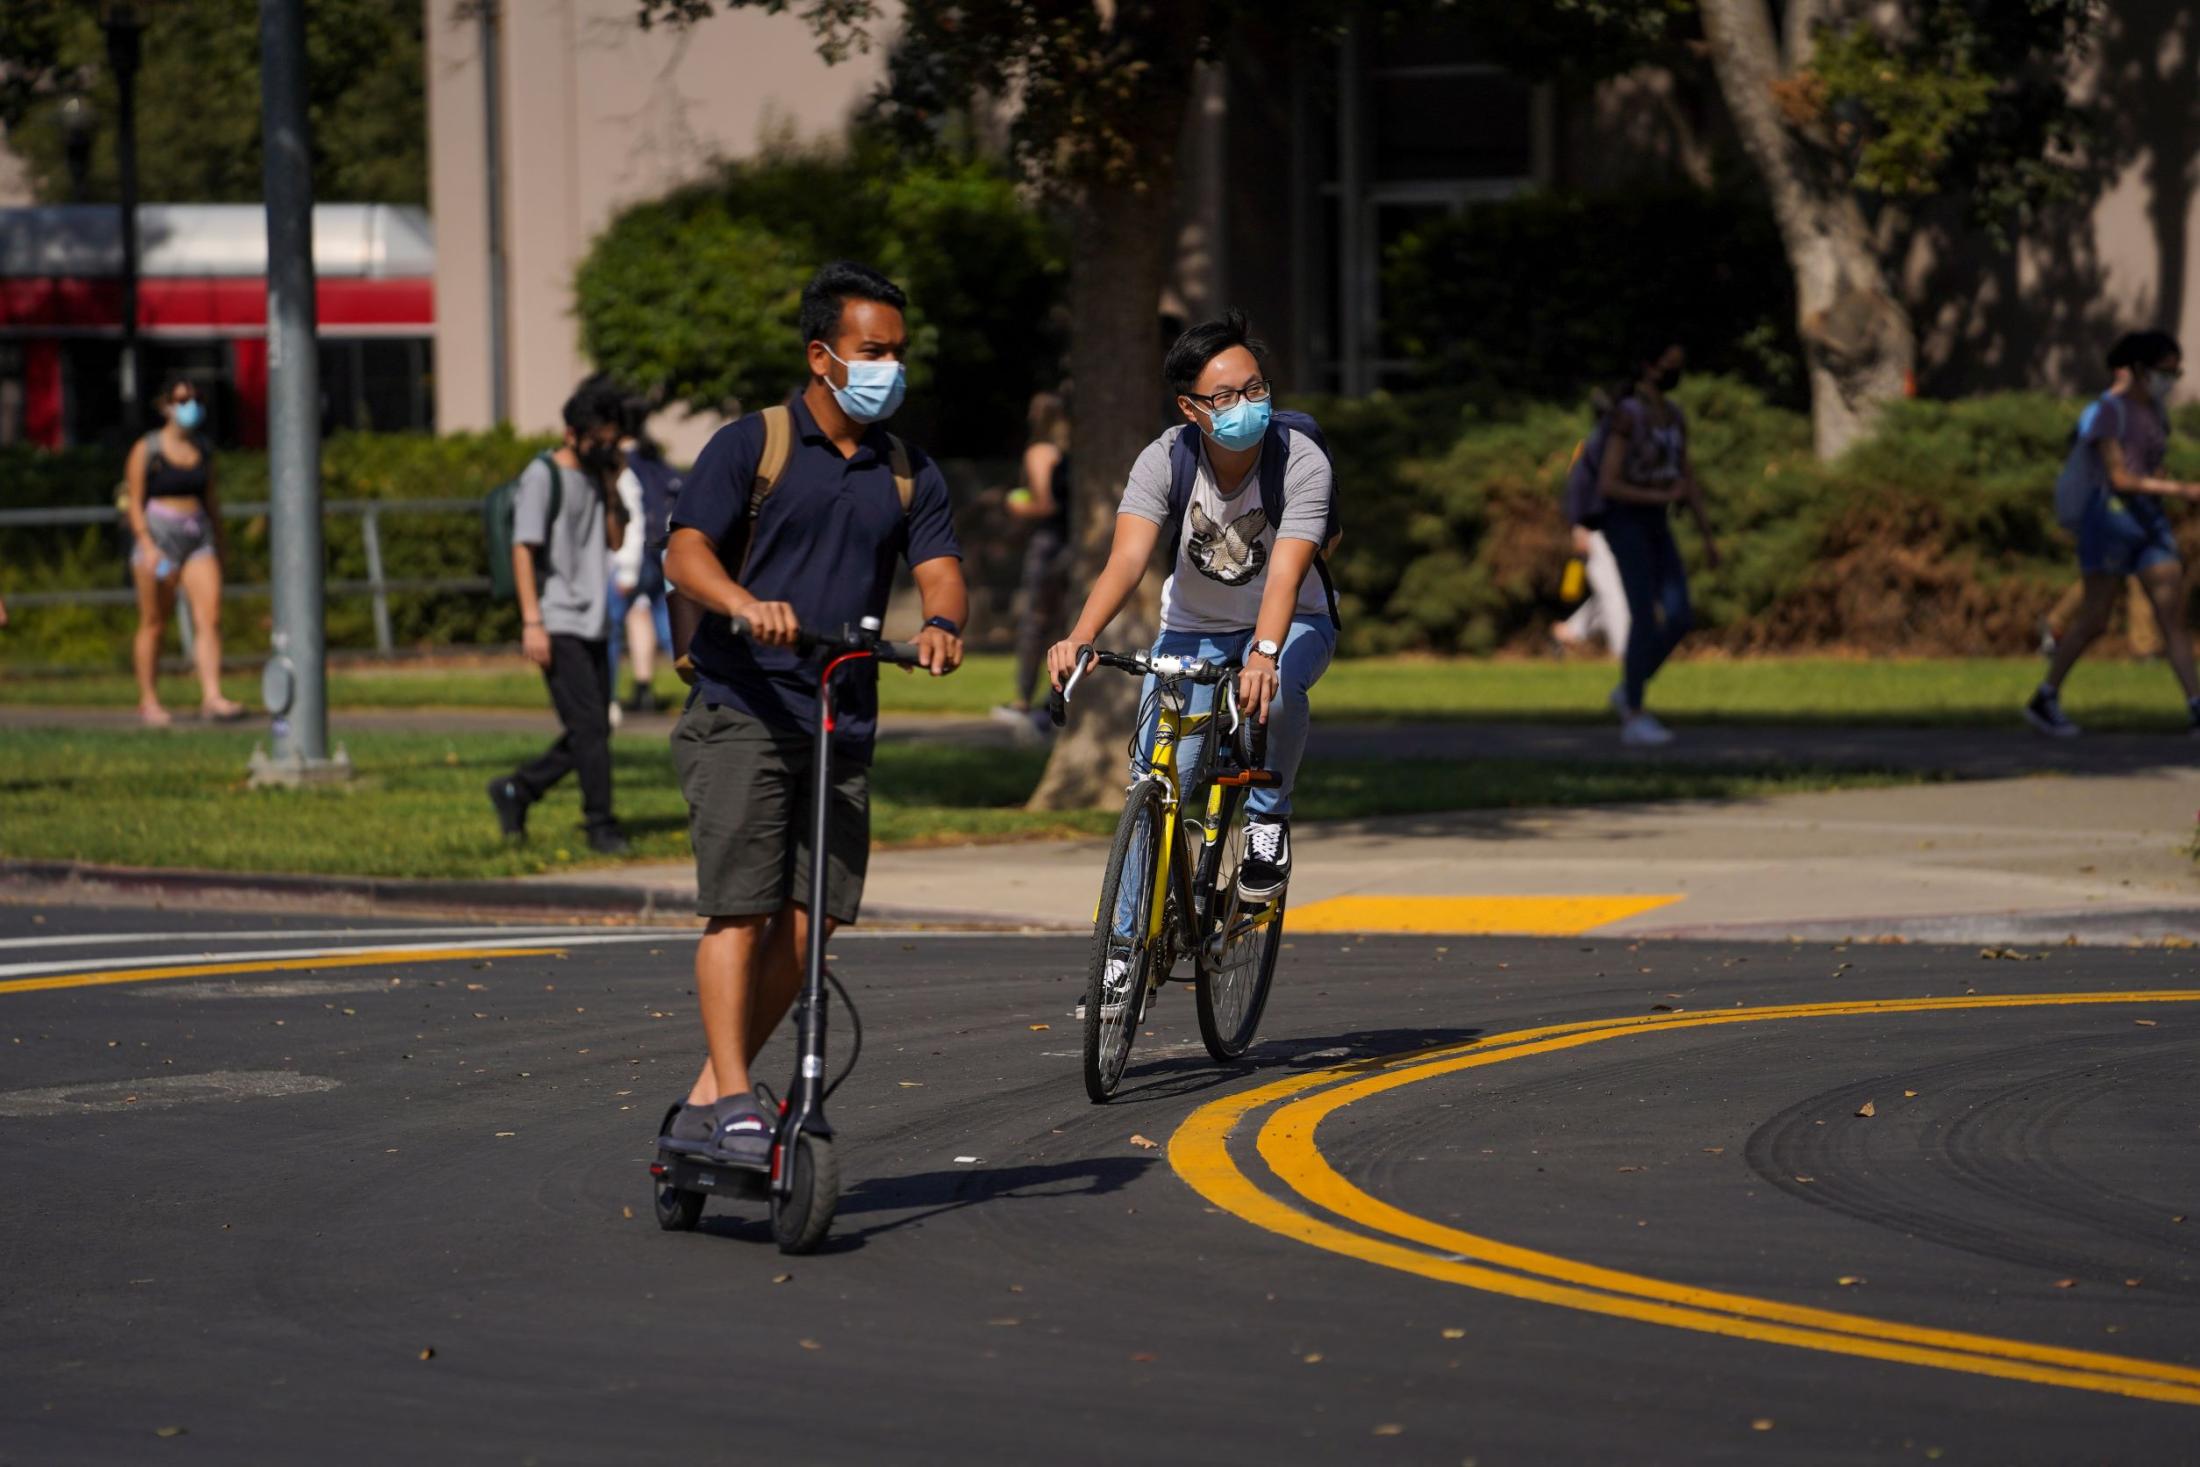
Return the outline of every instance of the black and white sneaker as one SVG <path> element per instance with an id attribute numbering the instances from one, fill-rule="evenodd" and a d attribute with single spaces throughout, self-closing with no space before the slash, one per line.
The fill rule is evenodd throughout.
<path id="1" fill-rule="evenodd" d="M 1282 892 L 1288 883 L 1290 871 L 1290 846 L 1288 821 L 1250 818 L 1246 826 L 1246 852 L 1238 871 L 1237 886 L 1240 896 L 1248 901 L 1263 902 L 1272 900 Z"/>
<path id="2" fill-rule="evenodd" d="M 501 777 L 490 782 L 487 788 L 488 798 L 495 811 L 502 836 L 509 841 L 520 841 L 526 838 L 526 818 L 530 802 L 511 777 Z"/>
<path id="3" fill-rule="evenodd" d="M 736 1164 L 762 1167 L 769 1165 L 776 1126 L 753 1093 L 744 1092 L 733 1096 L 723 1096 L 714 1103 L 714 1129 L 709 1148 L 719 1159 Z"/>
<path id="4" fill-rule="evenodd" d="M 2057 692 L 2043 686 L 2037 690 L 2023 710 L 2025 719 L 2041 734 L 2056 738 L 2075 738 L 2083 731 L 2062 712 Z"/>

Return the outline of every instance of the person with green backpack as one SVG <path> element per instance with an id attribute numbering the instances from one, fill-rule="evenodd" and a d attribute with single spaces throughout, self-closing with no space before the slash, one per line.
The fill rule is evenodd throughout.
<path id="1" fill-rule="evenodd" d="M 509 564 L 512 590 L 521 611 L 523 653 L 542 670 L 562 734 L 539 758 L 489 783 L 488 796 L 503 835 L 511 841 L 526 838 L 528 810 L 569 773 L 578 774 L 587 844 L 597 854 L 624 855 L 630 845 L 613 816 L 609 708 L 610 563 L 625 534 L 625 513 L 613 486 L 621 468 L 622 394 L 607 378 L 586 379 L 564 405 L 565 441 L 554 451 L 537 457 L 509 489 Z M 488 508 L 493 548 L 501 518 L 496 495 Z"/>

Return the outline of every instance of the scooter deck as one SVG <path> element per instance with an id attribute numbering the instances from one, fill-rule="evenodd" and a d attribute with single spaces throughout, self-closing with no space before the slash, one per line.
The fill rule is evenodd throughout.
<path id="1" fill-rule="evenodd" d="M 691 1153 L 669 1150 L 660 1146 L 650 1170 L 655 1181 L 681 1190 L 704 1194 L 762 1199 L 769 1195 L 770 1173 L 768 1165 L 749 1166 Z"/>

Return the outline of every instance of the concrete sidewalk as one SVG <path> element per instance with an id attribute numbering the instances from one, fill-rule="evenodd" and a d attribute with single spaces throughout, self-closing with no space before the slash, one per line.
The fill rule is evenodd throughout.
<path id="1" fill-rule="evenodd" d="M 1906 937 L 1916 940 L 2121 943 L 2200 939 L 2200 871 L 2184 851 L 2200 801 L 2200 771 L 2172 770 L 2148 774 L 2025 778 L 1779 796 L 1755 800 L 1457 814 L 1297 828 L 1291 926 L 1296 931 L 1598 932 L 1642 937 Z M 865 907 L 871 922 L 1082 930 L 1090 925 L 1107 844 L 1083 841 L 875 852 Z M 652 894 L 659 911 L 693 901 L 689 866 L 631 866 L 598 879 Z"/>

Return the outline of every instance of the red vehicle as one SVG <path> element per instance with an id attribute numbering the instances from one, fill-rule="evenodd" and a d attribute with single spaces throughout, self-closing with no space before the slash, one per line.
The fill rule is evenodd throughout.
<path id="1" fill-rule="evenodd" d="M 74 205 L 0 209 L 0 444 L 25 441 L 52 448 L 82 444 L 120 444 L 152 424 L 122 422 L 118 380 L 122 335 L 122 245 L 117 208 Z M 258 205 L 154 205 L 138 209 L 141 258 L 139 296 L 141 399 L 150 399 L 169 374 L 187 374 L 209 406 L 208 430 L 218 445 L 257 447 L 265 442 L 267 377 L 265 213 Z M 426 211 L 411 206 L 323 204 L 313 211 L 324 429 L 433 429 L 434 242 Z"/>

